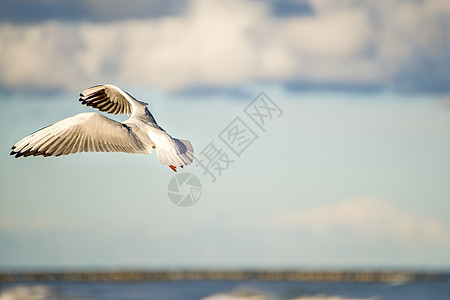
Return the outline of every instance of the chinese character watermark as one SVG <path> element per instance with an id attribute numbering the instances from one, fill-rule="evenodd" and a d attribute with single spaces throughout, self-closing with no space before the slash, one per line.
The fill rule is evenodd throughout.
<path id="1" fill-rule="evenodd" d="M 255 141 L 258 137 L 250 127 L 243 122 L 241 118 L 237 117 L 219 134 L 219 138 L 238 156 L 239 156 L 246 150 L 249 145 Z"/>
<path id="2" fill-rule="evenodd" d="M 281 108 L 264 93 L 262 92 L 243 110 L 244 116 L 238 116 L 217 135 L 218 139 L 212 139 L 196 156 L 194 160 L 194 166 L 201 169 L 201 174 L 213 183 L 219 178 L 236 162 L 255 140 L 259 138 L 257 132 L 264 133 L 269 123 L 283 114 Z M 187 207 L 197 203 L 201 195 L 202 191 L 200 180 L 192 174 L 188 173 L 181 173 L 174 176 L 170 182 L 168 188 L 168 194 L 171 201 L 176 205 L 182 207 Z"/>
<path id="3" fill-rule="evenodd" d="M 215 182 L 217 178 L 216 176 L 220 177 L 222 175 L 222 171 L 229 169 L 230 164 L 235 161 L 230 159 L 228 155 L 223 149 L 217 147 L 212 140 L 199 154 L 195 159 L 195 166 L 198 167 L 200 166 L 203 170 L 203 175 L 207 175 L 211 177 L 212 182 Z"/>
<path id="4" fill-rule="evenodd" d="M 265 128 L 268 122 L 272 120 L 276 117 L 280 117 L 283 113 L 281 109 L 263 92 L 262 92 L 243 110 L 247 115 L 261 130 L 265 131 Z"/>

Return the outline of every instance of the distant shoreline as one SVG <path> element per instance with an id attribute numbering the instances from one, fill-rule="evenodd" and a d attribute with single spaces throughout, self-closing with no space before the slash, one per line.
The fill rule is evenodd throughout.
<path id="1" fill-rule="evenodd" d="M 154 271 L 143 271 L 124 270 L 120 271 L 75 271 L 53 272 L 0 272 L 0 283 L 11 282 L 61 281 L 80 281 L 84 282 L 119 281 L 164 281 L 187 280 L 269 280 L 280 281 L 284 280 L 291 281 L 344 282 L 384 282 L 393 283 L 427 281 L 441 281 L 446 279 L 449 275 L 445 273 L 398 271 L 306 271 L 300 270 L 296 271 L 292 270 L 287 271 L 265 270 L 252 271 L 240 270 L 186 270 Z"/>

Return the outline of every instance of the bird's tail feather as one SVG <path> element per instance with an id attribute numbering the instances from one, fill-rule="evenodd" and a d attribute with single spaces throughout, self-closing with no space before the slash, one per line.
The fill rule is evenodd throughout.
<path id="1" fill-rule="evenodd" d="M 173 138 L 172 147 L 166 148 L 157 147 L 157 153 L 160 163 L 163 164 L 177 166 L 184 166 L 188 165 L 192 163 L 194 158 L 194 150 L 190 141 L 186 140 L 182 140 Z"/>

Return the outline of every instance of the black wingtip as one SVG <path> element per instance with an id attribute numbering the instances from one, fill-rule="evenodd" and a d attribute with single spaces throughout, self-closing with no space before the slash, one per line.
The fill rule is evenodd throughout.
<path id="1" fill-rule="evenodd" d="M 10 153 L 11 156 L 15 156 L 16 159 L 17 157 L 18 152 L 15 151 L 15 148 L 17 147 L 13 146 L 11 148 L 12 151 Z"/>
<path id="2" fill-rule="evenodd" d="M 23 155 L 24 157 L 28 157 L 32 155 L 34 155 L 32 154 L 34 153 L 29 150 L 28 150 L 24 152 Z"/>

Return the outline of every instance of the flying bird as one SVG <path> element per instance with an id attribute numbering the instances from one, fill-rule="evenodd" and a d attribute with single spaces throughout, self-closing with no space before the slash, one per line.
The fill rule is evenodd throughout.
<path id="1" fill-rule="evenodd" d="M 94 112 L 82 113 L 62 120 L 39 130 L 22 139 L 13 146 L 10 154 L 16 157 L 40 156 L 57 156 L 83 152 L 118 152 L 151 154 L 155 148 L 160 162 L 167 165 L 176 172 L 176 167 L 183 167 L 192 163 L 194 158 L 194 150 L 190 141 L 174 138 L 158 125 L 153 116 L 147 108 L 148 104 L 137 100 L 125 91 L 113 85 L 107 84 L 94 86 L 83 91 L 80 95 L 79 101 L 83 104 L 114 115 L 123 114 L 130 116 L 127 120 L 121 123 Z"/>

